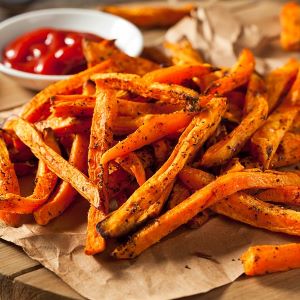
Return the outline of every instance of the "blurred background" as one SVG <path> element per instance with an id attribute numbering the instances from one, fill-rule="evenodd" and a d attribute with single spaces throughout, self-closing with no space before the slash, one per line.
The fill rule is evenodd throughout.
<path id="1" fill-rule="evenodd" d="M 0 0 L 0 21 L 4 20 L 4 19 L 14 15 L 20 13 L 33 10 L 48 8 L 65 7 L 69 7 L 94 8 L 100 6 L 104 4 L 123 3 L 132 2 L 137 2 L 132 0 L 91 0 Z M 139 2 L 150 2 L 145 0 Z"/>

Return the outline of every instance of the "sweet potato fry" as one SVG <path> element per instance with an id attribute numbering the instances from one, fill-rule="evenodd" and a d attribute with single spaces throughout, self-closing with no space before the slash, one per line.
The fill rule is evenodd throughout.
<path id="1" fill-rule="evenodd" d="M 101 234 L 106 237 L 114 237 L 122 235 L 128 232 L 138 224 L 143 222 L 150 217 L 155 216 L 147 213 L 150 206 L 159 206 L 160 204 L 158 200 L 162 192 L 168 185 L 172 183 L 177 175 L 185 165 L 189 159 L 203 144 L 212 133 L 218 125 L 225 110 L 227 101 L 223 98 L 214 98 L 205 108 L 205 110 L 199 113 L 193 120 L 181 136 L 179 141 L 172 153 L 170 157 L 165 163 L 151 178 L 147 180 L 145 184 L 136 190 L 131 196 L 121 207 L 106 218 L 105 220 L 98 224 L 97 228 Z"/>
<path id="2" fill-rule="evenodd" d="M 146 177 L 145 170 L 141 161 L 139 157 L 133 152 L 125 156 L 117 158 L 115 161 L 126 171 L 130 174 L 134 176 L 136 178 L 137 182 L 140 186 L 146 181 Z"/>
<path id="3" fill-rule="evenodd" d="M 262 80 L 256 75 L 252 75 L 247 92 L 245 105 L 248 112 L 240 124 L 229 134 L 222 140 L 208 149 L 203 156 L 201 162 L 201 166 L 210 167 L 224 164 L 239 152 L 248 140 L 253 134 L 263 123 L 266 120 L 268 112 L 268 104 L 266 99 L 266 95 L 261 82 Z"/>
<path id="4" fill-rule="evenodd" d="M 31 101 L 25 105 L 21 115 L 23 118 L 32 123 L 37 121 L 42 120 L 50 114 L 49 110 L 50 106 L 50 98 L 58 94 L 67 94 L 80 87 L 89 79 L 91 75 L 101 72 L 106 72 L 116 70 L 112 66 L 112 61 L 108 60 L 95 66 L 92 68 L 83 71 L 65 80 L 59 81 L 49 86 L 33 97 Z"/>
<path id="5" fill-rule="evenodd" d="M 73 201 L 78 194 L 76 190 L 68 183 L 64 181 L 59 186 L 53 195 L 49 199 L 46 204 L 37 209 L 34 213 L 34 217 L 37 223 L 41 225 L 45 225 L 49 223 L 49 221 L 57 217 L 62 214 Z M 69 159 L 69 163 L 79 170 L 85 173 L 87 162 L 87 152 L 88 148 L 89 140 L 86 135 L 82 134 L 75 136 L 72 146 Z"/>
<path id="6" fill-rule="evenodd" d="M 48 128 L 50 128 L 54 131 L 55 135 L 60 137 L 63 136 L 73 134 L 83 133 L 87 133 L 90 131 L 91 123 L 91 119 L 87 118 L 83 119 L 80 119 L 72 117 L 62 118 L 64 117 L 51 117 L 51 118 L 41 121 L 37 122 L 34 124 L 36 128 L 40 131 L 42 131 Z"/>
<path id="7" fill-rule="evenodd" d="M 115 65 L 121 72 L 141 75 L 159 68 L 159 65 L 153 62 L 143 58 L 139 57 L 131 57 L 127 55 L 117 48 L 114 40 L 107 40 L 96 42 L 89 40 L 83 40 L 83 49 L 84 55 L 87 61 L 89 66 L 93 66 L 102 62 L 109 59 L 113 61 Z"/>
<path id="8" fill-rule="evenodd" d="M 0 134 L 0 193 L 3 194 L 8 193 L 12 193 L 18 195 L 20 194 L 19 184 L 14 169 L 13 165 L 10 160 L 8 151 L 5 144 L 4 140 Z M 0 220 L 6 224 L 14 227 L 18 226 L 22 223 L 22 219 L 21 215 L 7 212 L 0 210 Z"/>
<path id="9" fill-rule="evenodd" d="M 285 187 L 270 189 L 265 190 L 255 195 L 258 199 L 265 201 L 268 201 L 282 203 L 290 205 L 296 205 L 296 206 L 300 205 L 300 189 L 299 187 L 289 186 L 285 186 Z"/>
<path id="10" fill-rule="evenodd" d="M 171 146 L 168 140 L 166 139 L 162 139 L 157 141 L 152 144 L 154 150 L 154 154 L 157 168 L 158 167 L 162 167 L 160 166 L 167 160 L 170 155 L 172 151 Z"/>
<path id="11" fill-rule="evenodd" d="M 192 90 L 178 85 L 172 84 L 156 83 L 158 82 L 150 83 L 147 82 L 137 75 L 129 74 L 113 73 L 108 74 L 97 74 L 92 77 L 99 85 L 103 85 L 107 88 L 126 90 L 147 98 L 151 98 L 165 102 L 170 103 L 178 103 L 182 102 L 187 104 L 190 103 L 198 102 L 199 98 L 199 94 Z"/>
<path id="12" fill-rule="evenodd" d="M 300 34 L 299 30 L 300 14 L 300 7 L 298 3 L 294 2 L 290 2 L 285 4 L 282 8 L 280 16 L 280 21 L 282 29 L 281 30 L 280 40 L 282 48 L 286 50 L 291 51 L 300 50 Z"/>
<path id="13" fill-rule="evenodd" d="M 206 172 L 199 169 L 192 168 L 188 166 L 185 166 L 180 172 L 178 175 L 181 181 L 192 190 L 197 190 L 205 186 L 211 182 L 216 178 L 212 175 Z"/>
<path id="14" fill-rule="evenodd" d="M 172 42 L 165 41 L 163 45 L 170 53 L 171 59 L 174 65 L 198 64 L 202 64 L 204 61 L 201 55 L 198 51 L 194 49 L 189 41 L 186 37 L 182 38 L 182 39 L 175 43 L 170 43 Z"/>
<path id="15" fill-rule="evenodd" d="M 85 248 L 85 253 L 88 255 L 93 255 L 102 252 L 105 248 L 105 240 L 100 236 L 96 230 L 96 226 L 105 216 L 109 209 L 108 180 L 108 163 L 101 163 L 101 158 L 104 152 L 108 150 L 112 146 L 113 138 L 112 126 L 117 114 L 116 97 L 116 92 L 112 90 L 104 90 L 97 86 L 96 89 L 96 102 L 92 121 L 90 141 L 88 156 L 88 169 L 89 177 L 93 183 L 97 185 L 99 191 L 101 202 L 100 207 L 95 207 L 91 205 L 88 216 L 87 236 Z"/>
<path id="16" fill-rule="evenodd" d="M 191 121 L 193 117 L 193 113 L 179 112 L 174 112 L 176 113 L 168 114 L 154 115 L 150 118 L 141 126 L 133 133 L 123 140 L 111 148 L 103 154 L 101 159 L 101 163 L 104 164 L 111 160 L 125 155 L 153 142 L 162 138 L 167 135 L 175 132 L 181 129 L 186 127 Z"/>
<path id="17" fill-rule="evenodd" d="M 271 231 L 287 233 L 287 234 L 300 236 L 300 213 L 296 211 L 271 204 L 265 202 L 257 199 L 254 197 L 245 193 L 236 193 L 218 202 L 211 207 L 212 210 L 218 213 L 229 217 L 233 219 L 259 228 L 263 228 Z"/>
<path id="18" fill-rule="evenodd" d="M 55 187 L 58 178 L 47 166 L 41 159 L 38 164 L 38 168 L 35 180 L 35 187 L 33 192 L 30 196 L 26 197 L 21 197 L 18 193 L 14 194 L 5 192 L 1 200 L 0 207 L 3 207 L 3 210 L 9 211 L 20 214 L 27 214 L 31 213 L 41 205 L 46 202 Z M 43 134 L 43 138 L 46 145 L 52 149 L 57 153 L 60 154 L 60 149 L 51 130 L 45 130 Z"/>
<path id="19" fill-rule="evenodd" d="M 168 208 L 170 209 L 174 207 L 190 196 L 190 194 L 191 194 L 189 190 L 182 182 L 177 180 L 174 185 L 170 197 L 168 201 Z"/>
<path id="20" fill-rule="evenodd" d="M 120 259 L 126 259 L 135 257 L 152 245 L 158 242 L 160 239 L 169 234 L 181 225 L 186 223 L 197 214 L 218 201 L 224 198 L 244 189 L 257 188 L 262 188 L 281 187 L 287 185 L 292 185 L 299 186 L 300 182 L 300 176 L 292 173 L 268 172 L 236 172 L 221 176 L 203 188 L 197 191 L 188 198 L 158 218 L 149 225 L 133 235 L 131 239 L 126 243 L 121 245 L 115 249 L 112 255 Z"/>
<path id="21" fill-rule="evenodd" d="M 290 243 L 292 244 L 272 245 L 267 245 L 253 246 L 249 247 L 247 251 L 243 253 L 241 258 L 244 268 L 245 274 L 251 276 L 257 275 L 261 275 L 275 272 L 286 271 L 297 268 L 300 268 L 300 244 L 296 243 Z"/>
<path id="22" fill-rule="evenodd" d="M 298 107 L 289 107 L 282 105 L 268 117 L 267 121 L 254 134 L 251 139 L 251 151 L 254 157 L 256 157 L 266 170 L 268 169 L 273 158 L 282 139 L 291 126 L 298 112 Z"/>
<path id="23" fill-rule="evenodd" d="M 169 27 L 176 23 L 185 16 L 189 15 L 191 11 L 195 6 L 191 4 L 185 4 L 177 7 L 165 6 L 149 6 L 145 5 L 125 6 L 106 6 L 102 8 L 103 11 L 119 16 L 128 20 L 138 26 L 138 27 L 150 29 L 152 28 Z"/>
<path id="24" fill-rule="evenodd" d="M 283 167 L 291 165 L 300 162 L 300 135 L 291 132 L 287 132 L 284 136 L 270 164 L 271 167 L 274 168 Z"/>
<path id="25" fill-rule="evenodd" d="M 299 62 L 295 59 L 291 59 L 283 66 L 278 68 L 267 74 L 266 79 L 266 85 L 268 98 L 269 112 L 271 112 L 275 108 L 279 101 L 281 96 L 285 91 L 290 82 L 296 77 L 299 66 Z"/>
<path id="26" fill-rule="evenodd" d="M 200 77 L 210 73 L 214 70 L 210 65 L 206 64 L 199 64 L 193 65 L 189 65 L 171 66 L 171 67 L 155 70 L 144 75 L 143 78 L 145 81 L 150 83 L 155 82 L 171 84 L 182 84 L 186 80 L 191 79 L 194 77 Z"/>
<path id="27" fill-rule="evenodd" d="M 94 96 L 96 92 L 96 89 L 95 84 L 92 80 L 88 79 L 89 80 L 85 81 L 82 87 L 82 95 L 85 96 Z"/>
<path id="28" fill-rule="evenodd" d="M 253 54 L 247 49 L 244 49 L 241 53 L 236 63 L 225 76 L 219 79 L 214 81 L 208 88 L 205 92 L 206 97 L 201 97 L 201 103 L 205 103 L 215 96 L 221 96 L 248 82 L 249 79 L 254 69 L 255 63 Z"/>
<path id="29" fill-rule="evenodd" d="M 97 208 L 100 204 L 100 198 L 97 186 L 90 181 L 84 174 L 70 164 L 48 146 L 45 143 L 42 139 L 40 135 L 31 124 L 20 118 L 19 118 L 14 121 L 14 129 L 17 135 L 32 151 L 36 157 L 45 162 L 49 169 L 58 176 L 58 177 L 71 184 L 78 192 L 80 194 L 92 204 Z"/>

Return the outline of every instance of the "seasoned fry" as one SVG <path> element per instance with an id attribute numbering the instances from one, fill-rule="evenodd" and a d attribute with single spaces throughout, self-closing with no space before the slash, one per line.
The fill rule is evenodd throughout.
<path id="1" fill-rule="evenodd" d="M 261 275 L 276 272 L 285 271 L 297 268 L 300 268 L 300 262 L 299 258 L 300 250 L 300 244 L 296 243 L 290 243 L 292 244 L 274 245 L 265 245 L 255 246 L 249 247 L 247 251 L 243 253 L 241 259 L 243 263 L 245 273 L 250 276 L 257 275 Z"/>
<path id="2" fill-rule="evenodd" d="M 41 121 L 38 122 L 34 124 L 36 128 L 40 131 L 42 131 L 48 128 L 51 128 L 54 132 L 56 136 L 63 136 L 73 134 L 84 133 L 88 133 L 90 130 L 91 124 L 91 120 L 89 119 L 80 119 L 72 117 L 63 118 L 61 117 L 51 117 L 51 118 Z"/>
<path id="3" fill-rule="evenodd" d="M 55 192 L 50 198 L 46 204 L 37 209 L 34 213 L 34 217 L 37 223 L 41 225 L 45 225 L 49 223 L 49 221 L 57 217 L 65 211 L 69 205 L 73 202 L 75 198 L 78 194 L 76 190 L 68 183 L 64 180 L 59 186 Z M 69 159 L 69 163 L 79 170 L 83 172 L 86 170 L 87 154 L 89 140 L 86 135 L 83 134 L 75 136 L 72 146 Z"/>
<path id="4" fill-rule="evenodd" d="M 282 27 L 281 31 L 280 40 L 282 48 L 286 50 L 291 51 L 300 50 L 300 34 L 299 30 L 300 14 L 300 5 L 295 2 L 289 2 L 284 5 L 281 11 L 280 18 L 281 27 Z"/>
<path id="5" fill-rule="evenodd" d="M 93 76 L 92 79 L 96 81 L 99 85 L 101 84 L 113 89 L 119 89 L 129 91 L 133 93 L 137 94 L 146 98 L 151 98 L 165 102 L 170 103 L 186 102 L 187 103 L 198 103 L 199 98 L 199 94 L 192 90 L 178 85 L 172 84 L 171 85 L 167 84 L 154 82 L 155 83 L 149 83 L 140 77 L 136 75 L 116 73 L 112 73 L 108 74 L 98 74 Z"/>
<path id="6" fill-rule="evenodd" d="M 45 162 L 49 169 L 58 176 L 58 177 L 71 184 L 78 192 L 80 194 L 92 204 L 97 208 L 100 204 L 100 198 L 98 190 L 96 186 L 83 174 L 77 169 L 70 164 L 48 146 L 44 142 L 39 134 L 32 125 L 24 120 L 19 118 L 14 121 L 14 129 L 17 135 L 32 151 L 36 157 Z"/>
<path id="7" fill-rule="evenodd" d="M 236 172 L 221 176 L 203 188 L 197 191 L 185 200 L 172 209 L 168 211 L 149 225 L 136 233 L 128 242 L 117 247 L 112 254 L 114 256 L 120 259 L 134 258 L 146 249 L 160 240 L 160 239 L 169 234 L 181 225 L 186 223 L 197 214 L 218 201 L 226 197 L 244 189 L 255 188 L 262 188 L 281 187 L 285 185 L 292 185 L 299 186 L 300 182 L 300 177 L 294 173 L 250 172 Z"/>
<path id="8" fill-rule="evenodd" d="M 287 132 L 284 136 L 270 164 L 272 168 L 275 168 L 288 166 L 300 162 L 300 136 L 299 134 L 295 134 L 291 132 Z"/>
<path id="9" fill-rule="evenodd" d="M 125 6 L 107 6 L 103 7 L 103 11 L 116 15 L 126 19 L 138 26 L 138 27 L 150 29 L 151 28 L 170 27 L 176 23 L 185 16 L 189 15 L 191 10 L 195 7 L 193 4 L 185 4 L 177 7 L 163 6 L 149 6 L 145 5 Z"/>
<path id="10" fill-rule="evenodd" d="M 300 236 L 300 213 L 293 210 L 284 208 L 261 201 L 252 196 L 245 193 L 236 193 L 218 202 L 211 207 L 212 210 L 218 213 L 229 217 L 235 220 L 251 225 L 255 227 L 267 229 L 276 232 L 280 232 Z M 252 211 L 253 209 L 253 213 L 248 213 Z"/>
<path id="11" fill-rule="evenodd" d="M 249 79 L 254 69 L 255 63 L 253 54 L 247 49 L 244 49 L 241 53 L 236 63 L 225 76 L 219 79 L 214 81 L 208 88 L 205 93 L 208 96 L 201 98 L 201 103 L 205 103 L 215 96 L 221 96 L 225 94 L 246 83 Z"/>
<path id="12" fill-rule="evenodd" d="M 123 169 L 136 178 L 137 182 L 140 186 L 145 183 L 146 179 L 146 177 L 145 170 L 141 161 L 139 157 L 133 152 L 131 153 L 130 153 L 124 157 L 120 157 L 116 159 L 116 161 Z"/>
<path id="13" fill-rule="evenodd" d="M 180 112 L 174 112 L 176 113 L 165 115 L 161 114 L 156 116 L 155 115 L 150 118 L 141 126 L 133 133 L 123 140 L 111 148 L 103 154 L 101 159 L 101 163 L 104 164 L 111 160 L 128 154 L 144 146 L 160 139 L 167 135 L 175 132 L 187 126 L 191 121 L 194 115 L 190 113 Z"/>
<path id="14" fill-rule="evenodd" d="M 298 61 L 294 59 L 290 59 L 286 64 L 281 67 L 274 70 L 267 75 L 265 80 L 266 80 L 267 95 L 268 95 L 267 99 L 268 101 L 269 111 L 271 112 L 277 105 L 281 95 L 283 94 L 286 89 L 288 84 L 292 80 L 296 77 L 299 66 Z"/>
<path id="15" fill-rule="evenodd" d="M 134 228 L 138 224 L 145 221 L 147 218 L 153 216 L 146 212 L 150 205 L 159 205 L 158 198 L 167 185 L 171 184 L 177 175 L 189 159 L 203 144 L 215 129 L 218 125 L 225 110 L 226 106 L 226 102 L 224 98 L 214 98 L 206 107 L 204 111 L 199 113 L 193 120 L 182 135 L 177 145 L 173 151 L 170 157 L 165 163 L 142 187 L 138 188 L 128 200 L 116 211 L 110 215 L 103 221 L 99 223 L 97 227 L 101 234 L 106 237 L 114 237 L 122 235 Z"/>
<path id="16" fill-rule="evenodd" d="M 169 209 L 173 208 L 174 207 L 190 196 L 191 193 L 187 187 L 179 181 L 176 181 L 174 185 L 173 190 L 171 194 L 169 199 L 168 204 Z"/>
<path id="17" fill-rule="evenodd" d="M 262 81 L 257 75 L 252 75 L 247 92 L 245 105 L 247 114 L 239 125 L 229 134 L 225 138 L 208 149 L 203 156 L 201 162 L 201 166 L 210 167 L 224 164 L 239 152 L 248 140 L 253 134 L 263 123 L 266 120 L 268 112 L 268 105 Z"/>
<path id="18" fill-rule="evenodd" d="M 112 145 L 113 141 L 112 125 L 117 115 L 116 98 L 116 92 L 112 90 L 108 90 L 100 89 L 97 85 L 96 90 L 96 103 L 93 116 L 89 149 L 88 154 L 88 170 L 89 176 L 93 183 L 97 185 L 100 195 L 101 203 L 100 207 L 95 207 L 91 205 L 88 216 L 87 236 L 85 250 L 86 255 L 93 255 L 102 252 L 105 248 L 105 240 L 100 236 L 96 230 L 96 224 L 103 220 L 109 208 L 108 181 L 108 164 L 100 162 L 104 152 L 108 150 Z"/>
<path id="19" fill-rule="evenodd" d="M 258 199 L 265 201 L 268 201 L 282 203 L 292 205 L 300 205 L 300 189 L 299 187 L 289 186 L 285 186 L 285 187 L 270 189 L 265 190 L 255 195 Z"/>
<path id="20" fill-rule="evenodd" d="M 8 151 L 5 142 L 0 134 L 0 190 L 1 194 L 7 193 L 11 193 L 19 195 L 20 193 L 19 185 L 18 181 L 13 165 L 10 160 Z M 22 219 L 21 215 L 3 211 L 0 210 L 0 220 L 6 224 L 14 227 L 18 226 L 22 223 Z"/>
<path id="21" fill-rule="evenodd" d="M 127 55 L 118 49 L 115 44 L 115 40 L 105 40 L 98 42 L 87 40 L 83 40 L 83 49 L 84 55 L 90 68 L 104 61 L 109 59 L 113 61 L 115 66 L 122 72 L 141 75 L 159 68 L 159 65 L 153 62 L 143 58 L 139 57 L 131 57 Z"/>
<path id="22" fill-rule="evenodd" d="M 193 65 L 188 65 L 173 66 L 161 69 L 150 72 L 143 76 L 144 80 L 150 83 L 155 82 L 171 84 L 182 84 L 186 80 L 190 79 L 194 77 L 200 77 L 210 73 L 214 70 L 210 65 L 206 64 L 201 64 Z"/>
<path id="23" fill-rule="evenodd" d="M 179 65 L 198 64 L 202 64 L 204 61 L 202 57 L 198 51 L 194 49 L 189 41 L 186 37 L 185 37 L 175 43 L 172 43 L 168 41 L 165 41 L 163 45 L 170 53 L 171 58 L 174 65 Z"/>
<path id="24" fill-rule="evenodd" d="M 273 158 L 282 139 L 291 126 L 298 112 L 298 107 L 291 107 L 281 106 L 269 116 L 267 120 L 262 127 L 257 130 L 251 139 L 251 151 L 254 157 L 256 157 L 266 170 L 268 169 Z"/>

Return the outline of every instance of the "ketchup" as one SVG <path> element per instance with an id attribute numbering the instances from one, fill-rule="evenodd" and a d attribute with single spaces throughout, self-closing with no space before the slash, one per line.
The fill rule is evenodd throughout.
<path id="1" fill-rule="evenodd" d="M 54 28 L 42 28 L 37 30 L 27 33 L 19 37 L 6 46 L 3 53 L 3 64 L 11 68 L 31 73 L 53 75 L 64 75 L 77 73 L 87 68 L 82 48 L 82 40 L 87 39 L 98 42 L 103 39 L 93 34 L 53 29 Z"/>

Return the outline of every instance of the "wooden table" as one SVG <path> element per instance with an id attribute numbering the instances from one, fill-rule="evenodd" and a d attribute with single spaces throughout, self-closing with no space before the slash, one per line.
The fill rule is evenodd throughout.
<path id="1" fill-rule="evenodd" d="M 18 247 L 7 242 L 0 240 L 0 299 L 5 300 L 53 300 L 84 299 L 54 274 L 46 269 L 37 262 L 31 259 Z M 299 282 L 300 276 L 300 270 L 292 270 L 292 271 L 275 274 L 272 274 L 254 278 L 247 278 L 243 276 L 233 283 L 213 290 L 207 293 L 184 298 L 187 300 L 214 300 L 218 299 L 227 300 L 244 300 L 249 299 L 280 300 L 284 299 L 295 300 L 300 298 L 300 286 Z"/>

